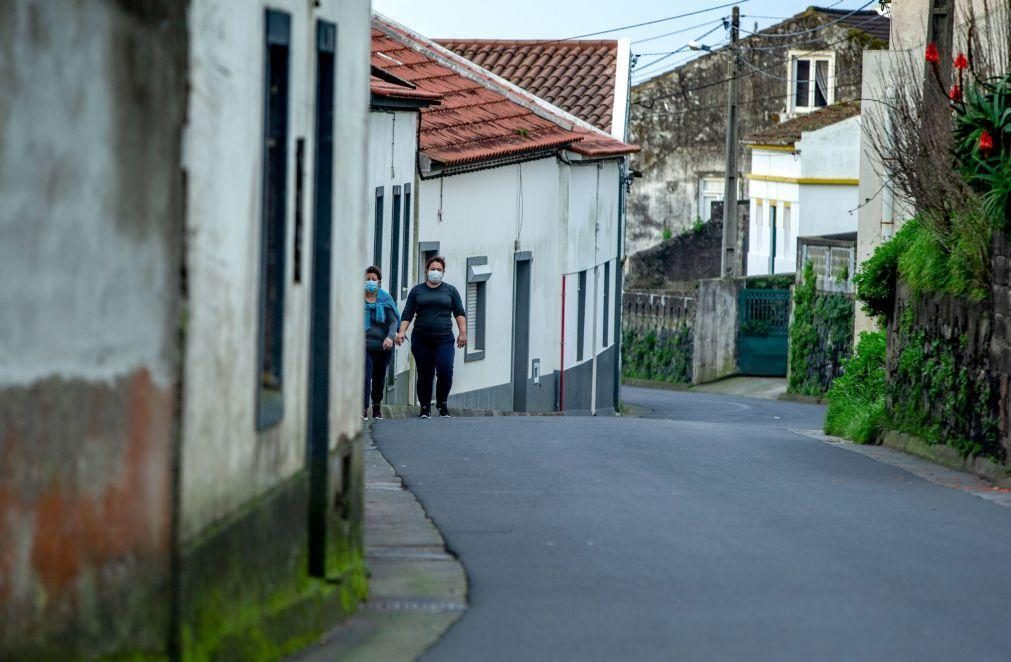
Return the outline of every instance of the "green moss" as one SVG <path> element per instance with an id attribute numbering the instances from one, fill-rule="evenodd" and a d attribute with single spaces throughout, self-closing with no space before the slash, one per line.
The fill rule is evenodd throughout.
<path id="1" fill-rule="evenodd" d="M 693 333 L 690 327 L 682 326 L 672 330 L 657 330 L 627 329 L 623 332 L 622 347 L 622 373 L 625 378 L 677 383 L 692 383 Z"/>
<path id="2" fill-rule="evenodd" d="M 812 365 L 812 361 L 819 358 L 828 363 L 833 363 L 850 352 L 853 323 L 853 303 L 846 295 L 834 293 L 819 293 L 816 289 L 816 278 L 811 262 L 806 262 L 801 281 L 794 289 L 794 308 L 790 327 L 788 392 L 802 395 L 822 396 L 830 386 L 830 376 L 825 374 L 824 365 Z"/>

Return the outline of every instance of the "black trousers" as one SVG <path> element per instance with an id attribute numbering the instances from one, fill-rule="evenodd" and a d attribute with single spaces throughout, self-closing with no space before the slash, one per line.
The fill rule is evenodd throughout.
<path id="1" fill-rule="evenodd" d="M 374 350 L 366 349 L 365 364 L 364 401 L 363 408 L 368 408 L 371 399 L 372 405 L 380 405 L 384 395 L 386 372 L 388 364 L 393 351 L 380 349 Z"/>
<path id="2" fill-rule="evenodd" d="M 436 404 L 446 404 L 452 385 L 453 366 L 455 355 L 455 340 L 453 336 L 432 338 L 412 334 L 411 350 L 416 362 L 418 373 L 416 388 L 419 405 L 423 407 L 430 407 L 432 398 L 433 379 L 437 374 L 436 393 Z"/>

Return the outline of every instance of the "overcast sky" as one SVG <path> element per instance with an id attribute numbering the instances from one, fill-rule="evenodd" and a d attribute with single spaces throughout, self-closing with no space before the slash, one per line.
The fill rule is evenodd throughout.
<path id="1" fill-rule="evenodd" d="M 720 22 L 721 17 L 729 16 L 731 7 L 716 8 L 732 0 L 706 0 L 699 2 L 648 0 L 510 0 L 497 2 L 486 0 L 372 0 L 375 10 L 430 38 L 458 37 L 508 39 L 556 39 L 576 36 L 713 8 L 709 11 L 640 27 L 609 32 L 597 37 L 606 39 L 627 38 L 632 40 L 632 52 L 641 54 L 634 77 L 637 81 L 663 71 L 693 56 L 691 52 L 668 55 L 694 38 L 712 46 L 724 42 L 728 37 Z M 802 11 L 812 3 L 798 0 L 744 0 L 740 3 L 743 28 L 765 27 Z M 826 0 L 817 6 L 854 10 L 866 4 L 868 9 L 874 9 L 878 2 L 863 0 Z"/>

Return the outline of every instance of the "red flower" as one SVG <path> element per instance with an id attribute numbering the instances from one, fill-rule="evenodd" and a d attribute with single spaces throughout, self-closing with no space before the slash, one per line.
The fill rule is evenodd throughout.
<path id="1" fill-rule="evenodd" d="M 956 57 L 953 64 L 954 68 L 960 70 L 964 70 L 968 68 L 968 62 L 965 54 L 960 52 Z"/>
<path id="2" fill-rule="evenodd" d="M 928 42 L 925 53 L 925 58 L 928 63 L 935 64 L 939 63 L 939 52 L 937 46 L 935 42 Z"/>
<path id="3" fill-rule="evenodd" d="M 951 88 L 948 95 L 951 100 L 957 102 L 962 101 L 962 92 L 961 88 L 958 84 L 954 84 Z"/>
<path id="4" fill-rule="evenodd" d="M 983 129 L 979 137 L 978 148 L 981 154 L 985 155 L 994 150 L 994 141 L 992 136 L 987 129 Z"/>

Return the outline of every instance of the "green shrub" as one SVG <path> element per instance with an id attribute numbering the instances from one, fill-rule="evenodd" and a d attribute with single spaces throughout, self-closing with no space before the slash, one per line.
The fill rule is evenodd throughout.
<path id="1" fill-rule="evenodd" d="M 1000 227 L 1006 222 L 1011 201 L 1011 97 L 1011 74 L 967 86 L 963 96 L 963 102 L 956 107 L 953 132 L 953 148 L 956 164 L 963 178 L 972 189 L 982 196 L 984 209 L 993 227 Z M 984 132 L 988 133 L 993 146 L 988 151 L 980 148 L 980 139 Z"/>
<path id="2" fill-rule="evenodd" d="M 918 219 L 909 219 L 891 239 L 879 245 L 871 256 L 862 263 L 854 277 L 857 299 L 862 303 L 863 311 L 882 322 L 892 314 L 898 280 L 900 258 L 913 238 L 920 231 Z"/>
<path id="3" fill-rule="evenodd" d="M 665 242 L 673 238 L 673 233 L 670 228 L 664 228 L 662 232 L 662 238 Z"/>
<path id="4" fill-rule="evenodd" d="M 885 370 L 886 340 L 884 331 L 861 333 L 853 356 L 845 362 L 843 374 L 834 381 L 826 396 L 828 403 L 825 426 L 826 433 L 843 437 L 858 443 L 873 443 L 880 434 L 886 415 L 886 374 Z"/>

